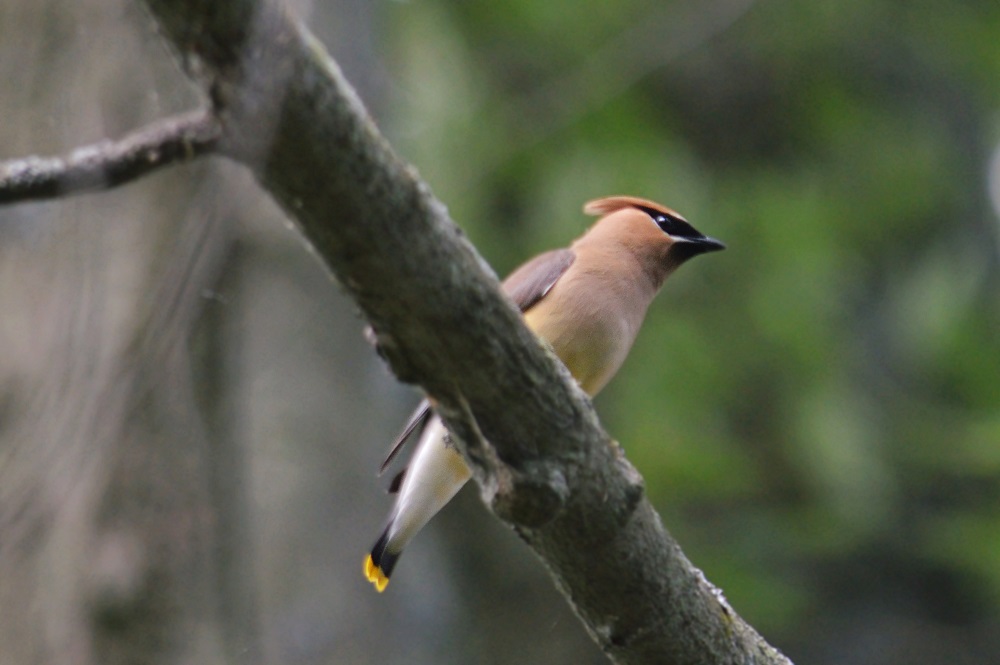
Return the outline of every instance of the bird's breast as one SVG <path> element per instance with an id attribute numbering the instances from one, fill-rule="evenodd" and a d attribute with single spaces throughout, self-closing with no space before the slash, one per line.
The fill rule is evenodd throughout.
<path id="1" fill-rule="evenodd" d="M 606 279 L 588 279 L 584 275 L 560 280 L 543 300 L 525 314 L 526 324 L 540 337 L 548 342 L 584 390 L 592 396 L 599 392 L 621 366 L 634 340 L 646 308 L 646 302 L 637 301 L 637 294 L 632 293 L 628 285 L 618 285 Z"/>

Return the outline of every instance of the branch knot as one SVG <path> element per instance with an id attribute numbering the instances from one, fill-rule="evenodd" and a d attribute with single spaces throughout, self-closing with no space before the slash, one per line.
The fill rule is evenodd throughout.
<path id="1" fill-rule="evenodd" d="M 531 462 L 522 470 L 504 466 L 498 474 L 498 480 L 489 499 L 493 511 L 503 520 L 513 525 L 529 528 L 539 528 L 550 522 L 560 514 L 570 495 L 569 485 L 562 471 L 550 463 Z"/>

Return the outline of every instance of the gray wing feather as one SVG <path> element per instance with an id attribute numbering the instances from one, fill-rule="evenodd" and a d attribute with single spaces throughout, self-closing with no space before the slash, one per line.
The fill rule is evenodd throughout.
<path id="1" fill-rule="evenodd" d="M 422 400 L 401 432 L 394 441 L 385 459 L 379 468 L 378 475 L 381 475 L 402 449 L 408 440 L 415 434 L 419 434 L 423 430 L 433 413 L 429 402 L 426 398 Z"/>
<path id="2" fill-rule="evenodd" d="M 512 299 L 522 312 L 526 312 L 546 295 L 574 261 L 575 253 L 570 249 L 559 249 L 544 253 L 527 262 L 513 272 L 502 284 L 505 293 Z"/>

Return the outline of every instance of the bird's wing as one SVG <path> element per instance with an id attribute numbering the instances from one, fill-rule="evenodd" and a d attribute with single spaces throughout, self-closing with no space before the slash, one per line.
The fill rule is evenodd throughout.
<path id="1" fill-rule="evenodd" d="M 521 266 L 505 279 L 502 285 L 504 292 L 512 299 L 522 312 L 525 312 L 544 298 L 573 262 L 576 254 L 570 249 L 558 249 L 541 254 Z"/>
<path id="2" fill-rule="evenodd" d="M 425 398 L 420 403 L 403 429 L 393 443 L 385 459 L 379 468 L 378 475 L 381 475 L 402 449 L 408 440 L 415 434 L 420 434 L 433 414 L 429 400 Z"/>
<path id="3" fill-rule="evenodd" d="M 546 295 L 574 261 L 575 253 L 569 249 L 560 249 L 544 253 L 529 261 L 514 271 L 502 284 L 505 292 L 524 313 Z M 419 405 L 401 432 L 396 438 L 378 472 L 380 476 L 412 437 L 422 431 L 433 413 L 429 401 L 425 398 Z M 389 492 L 397 490 L 401 482 L 403 471 L 393 479 Z"/>

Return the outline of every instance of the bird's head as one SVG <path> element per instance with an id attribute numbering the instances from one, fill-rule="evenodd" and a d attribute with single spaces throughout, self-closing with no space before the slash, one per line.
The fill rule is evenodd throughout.
<path id="1" fill-rule="evenodd" d="M 663 269 L 669 272 L 688 260 L 698 255 L 724 249 L 725 245 L 720 241 L 702 234 L 678 213 L 656 202 L 632 196 L 612 196 L 590 201 L 584 207 L 584 213 L 603 216 L 587 235 L 603 242 L 617 242 L 628 247 L 634 252 L 654 260 Z"/>

